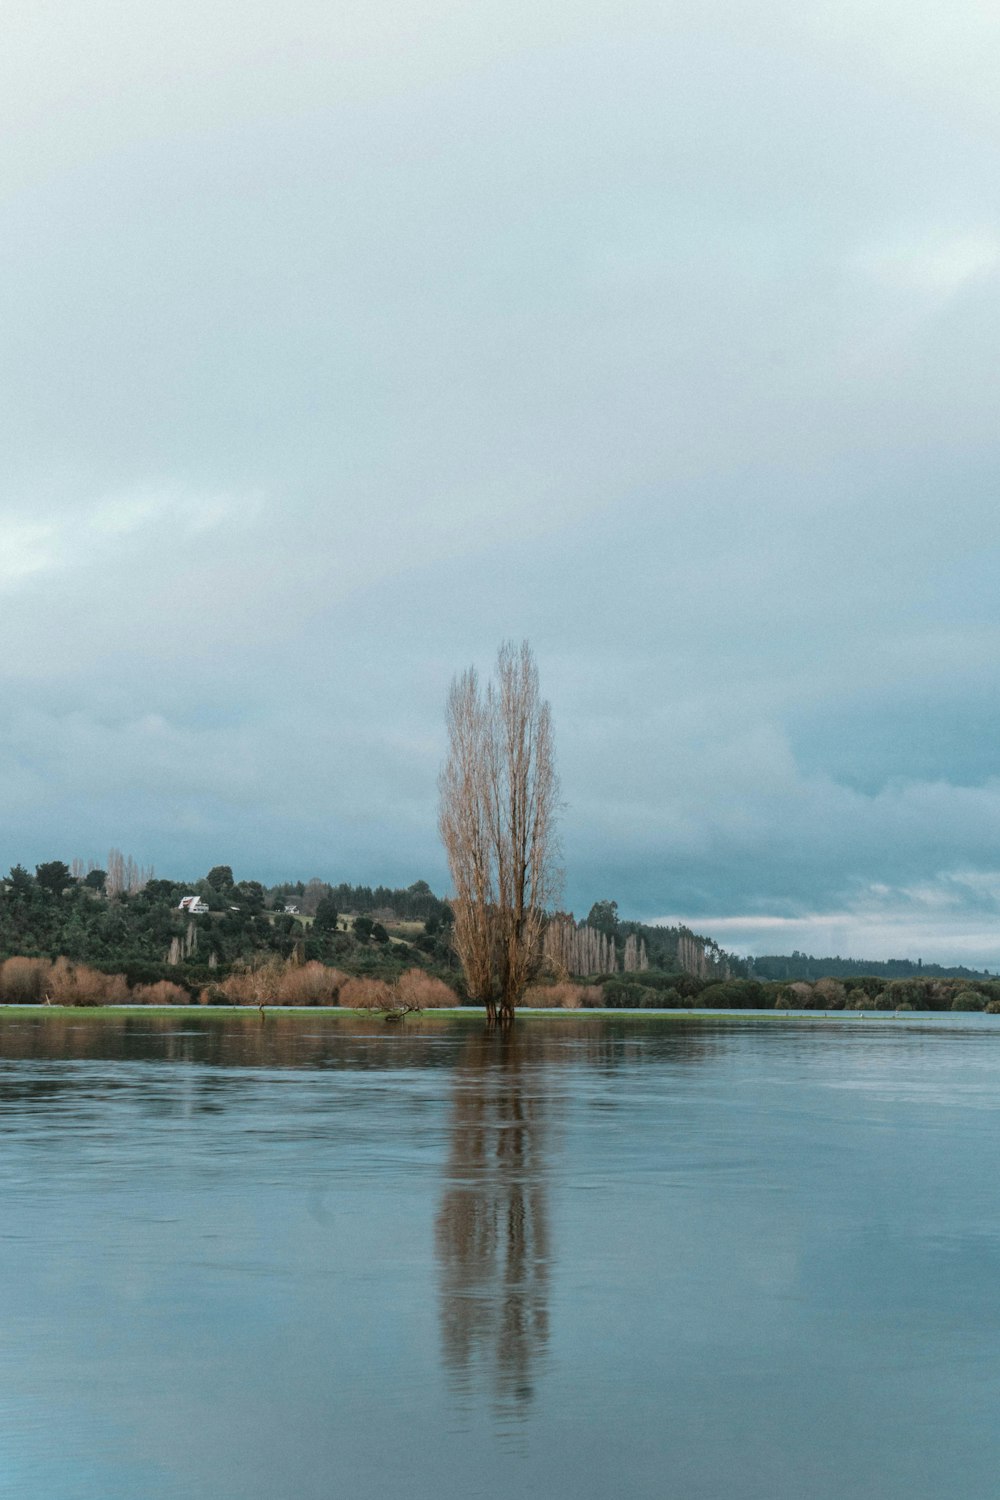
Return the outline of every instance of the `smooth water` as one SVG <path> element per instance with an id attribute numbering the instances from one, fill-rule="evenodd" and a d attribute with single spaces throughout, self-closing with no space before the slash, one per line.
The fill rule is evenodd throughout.
<path id="1" fill-rule="evenodd" d="M 29 1500 L 463 1500 L 520 1496 L 702 1500 L 935 1500 L 995 1496 L 1000 1465 L 1000 1018 L 970 1016 L 873 1020 L 523 1018 L 510 1037 L 486 1034 L 476 1018 L 408 1020 L 401 1028 L 320 1014 L 56 1016 L 0 1014 L 0 1496 Z"/>

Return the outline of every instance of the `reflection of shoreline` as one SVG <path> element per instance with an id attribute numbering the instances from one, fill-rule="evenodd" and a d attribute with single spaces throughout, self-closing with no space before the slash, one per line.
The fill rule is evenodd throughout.
<path id="1" fill-rule="evenodd" d="M 446 1184 L 436 1224 L 443 1359 L 450 1376 L 466 1388 L 484 1388 L 503 1403 L 521 1405 L 531 1399 L 535 1374 L 547 1342 L 549 1254 L 545 1175 L 543 1103 L 538 1070 L 524 1067 L 527 1049 L 515 1029 L 514 1033 L 480 1035 L 468 1041 L 456 1072 Z"/>

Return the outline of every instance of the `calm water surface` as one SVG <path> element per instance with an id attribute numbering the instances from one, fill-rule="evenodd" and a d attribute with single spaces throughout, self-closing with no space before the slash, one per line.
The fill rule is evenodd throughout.
<path id="1" fill-rule="evenodd" d="M 409 1021 L 401 1028 L 320 1015 L 224 1016 L 180 1013 L 175 1018 L 0 1015 L 0 1487 L 5 1500 L 460 1500 L 521 1496 L 703 1500 L 993 1499 L 1000 1470 L 1000 1018 L 607 1020 L 525 1018 L 510 1039 L 486 1035 L 477 1019 Z"/>

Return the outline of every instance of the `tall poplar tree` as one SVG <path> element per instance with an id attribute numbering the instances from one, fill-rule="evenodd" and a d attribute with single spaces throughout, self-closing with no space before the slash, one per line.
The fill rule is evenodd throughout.
<path id="1" fill-rule="evenodd" d="M 540 698 L 537 667 L 527 641 L 518 647 L 506 642 L 498 652 L 495 678 L 482 692 L 473 667 L 453 680 L 447 704 L 448 756 L 440 778 L 440 828 L 453 880 L 454 945 L 462 963 L 470 995 L 485 1005 L 488 1018 L 509 1021 L 540 962 L 546 910 L 556 901 L 561 882 L 556 827 L 558 792 L 549 704 Z"/>

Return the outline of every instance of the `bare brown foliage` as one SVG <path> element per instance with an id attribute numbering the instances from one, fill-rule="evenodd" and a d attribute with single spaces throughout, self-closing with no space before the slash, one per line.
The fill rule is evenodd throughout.
<path id="1" fill-rule="evenodd" d="M 844 1008 L 846 1000 L 846 990 L 844 985 L 834 978 L 823 978 L 816 982 L 813 988 L 813 996 L 812 1003 L 814 1007 L 827 1010 Z"/>
<path id="2" fill-rule="evenodd" d="M 627 936 L 624 951 L 622 968 L 625 973 L 643 971 L 649 968 L 649 963 L 644 940 L 632 933 Z"/>
<path id="3" fill-rule="evenodd" d="M 233 972 L 216 987 L 227 1003 L 233 1004 L 262 1006 L 268 1003 L 277 1003 L 277 995 L 285 964 L 277 957 L 258 962 L 249 962 L 234 966 Z"/>
<path id="4" fill-rule="evenodd" d="M 459 999 L 455 992 L 443 981 L 415 966 L 404 972 L 396 984 L 395 989 L 401 1001 L 418 1009 L 441 1008 L 450 1008 L 459 1006 Z"/>
<path id="5" fill-rule="evenodd" d="M 108 895 L 113 897 L 125 892 L 132 894 L 141 891 L 154 876 L 153 867 L 144 868 L 130 855 L 126 857 L 116 848 L 112 848 L 109 852 L 107 863 L 107 874 L 105 889 Z"/>
<path id="6" fill-rule="evenodd" d="M 470 668 L 453 681 L 447 707 L 449 754 L 440 778 L 440 829 L 453 881 L 454 940 L 471 996 L 485 1004 L 488 1015 L 512 1019 L 518 1000 L 540 967 L 546 910 L 556 898 L 560 884 L 555 823 L 558 796 L 549 705 L 540 699 L 537 668 L 527 641 L 518 648 L 507 642 L 498 651 L 496 678 L 482 694 L 475 669 Z"/>
<path id="7" fill-rule="evenodd" d="M 125 1004 L 130 998 L 128 985 L 123 975 L 107 975 L 82 964 L 73 963 L 64 957 L 59 957 L 53 963 L 46 981 L 46 991 L 53 1004 L 72 1006 L 92 1006 Z"/>
<path id="8" fill-rule="evenodd" d="M 341 1003 L 340 992 L 347 979 L 343 971 L 312 961 L 301 965 L 293 959 L 286 961 L 272 958 L 260 963 L 240 965 L 224 980 L 209 985 L 199 993 L 199 1004 L 227 1004 L 264 1007 L 268 1005 L 285 1006 L 327 1006 Z"/>
<path id="9" fill-rule="evenodd" d="M 593 1006 L 595 994 L 599 994 L 598 987 L 579 985 L 566 980 L 555 984 L 529 986 L 522 999 L 522 1005 L 534 1008 L 557 1008 L 576 1009 L 588 1004 Z"/>
<path id="10" fill-rule="evenodd" d="M 699 937 L 683 927 L 679 932 L 677 947 L 677 962 L 680 969 L 704 979 L 723 980 L 729 977 L 729 966 L 723 951 L 715 942 Z"/>
<path id="11" fill-rule="evenodd" d="M 275 1002 L 284 1005 L 307 1005 L 326 1006 L 338 1004 L 339 991 L 348 977 L 338 969 L 326 966 L 316 961 L 310 961 L 303 964 L 289 963 L 278 977 L 275 992 Z"/>
<path id="12" fill-rule="evenodd" d="M 342 986 L 340 992 L 340 1002 L 342 1006 L 354 1009 L 385 1009 L 391 1002 L 392 991 L 390 986 L 383 981 L 366 977 L 350 978 Z"/>
<path id="13" fill-rule="evenodd" d="M 45 996 L 45 985 L 51 966 L 48 960 L 16 956 L 7 959 L 0 967 L 0 998 L 6 1003 L 35 1004 Z"/>
<path id="14" fill-rule="evenodd" d="M 135 986 L 132 992 L 132 999 L 135 1003 L 160 1006 L 171 1005 L 186 1005 L 190 1003 L 189 992 L 181 986 L 166 980 L 154 983 Z"/>
<path id="15" fill-rule="evenodd" d="M 583 922 L 576 924 L 570 914 L 558 913 L 546 924 L 543 943 L 545 959 L 550 973 L 559 978 L 570 975 L 582 976 L 615 973 L 617 968 L 614 940 Z"/>

